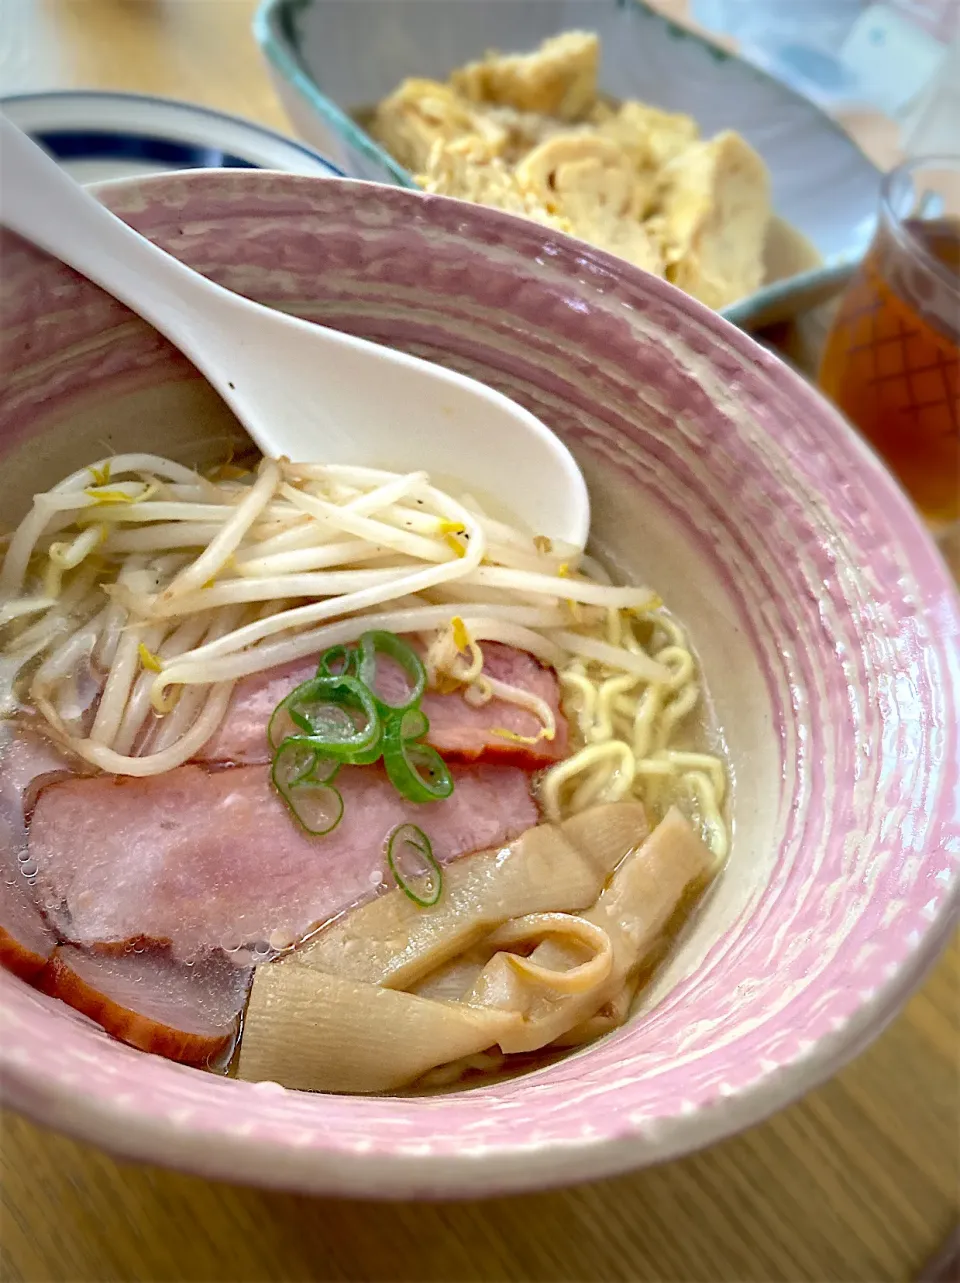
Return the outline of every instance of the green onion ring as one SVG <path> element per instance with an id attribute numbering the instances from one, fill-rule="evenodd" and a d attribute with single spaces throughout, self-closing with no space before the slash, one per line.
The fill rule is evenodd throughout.
<path id="1" fill-rule="evenodd" d="M 429 732 L 430 724 L 428 717 L 419 706 L 418 706 L 409 708 L 386 719 L 385 726 L 395 721 L 400 724 L 400 731 L 404 741 L 408 742 L 421 740 Z"/>
<path id="2" fill-rule="evenodd" d="M 310 738 L 320 753 L 333 755 L 344 761 L 375 761 L 379 751 L 369 756 L 380 743 L 382 729 L 378 709 L 371 693 L 364 683 L 355 678 L 343 676 L 314 677 L 297 687 L 275 709 L 268 727 L 268 740 L 274 749 L 286 738 Z M 360 714 L 363 720 L 358 724 L 353 714 Z M 297 729 L 292 734 L 290 724 Z"/>
<path id="3" fill-rule="evenodd" d="M 382 714 L 400 713 L 418 704 L 426 687 L 426 673 L 422 662 L 414 650 L 397 635 L 387 631 L 377 630 L 364 633 L 360 639 L 359 663 L 358 676 L 371 692 Z M 392 659 L 403 668 L 410 680 L 411 684 L 402 704 L 392 704 L 385 700 L 377 693 L 375 685 L 378 651 Z"/>
<path id="4" fill-rule="evenodd" d="M 356 647 L 339 644 L 330 648 L 322 654 L 319 660 L 316 675 L 322 677 L 357 676 L 359 665 L 359 655 Z M 343 666 L 335 670 L 333 665 L 340 662 Z"/>
<path id="5" fill-rule="evenodd" d="M 299 824 L 311 836 L 324 836 L 333 831 L 341 822 L 344 809 L 343 798 L 338 789 L 328 784 L 306 782 L 296 786 L 288 792 L 279 789 L 280 795 Z"/>
<path id="6" fill-rule="evenodd" d="M 442 870 L 434 856 L 429 838 L 417 825 L 403 823 L 392 831 L 387 840 L 387 863 L 399 887 L 407 897 L 420 907 L 426 908 L 436 904 L 442 892 L 443 882 Z M 433 892 L 426 897 L 417 893 L 397 866 L 397 860 L 405 847 L 414 850 L 428 867 L 424 876 L 428 878 Z"/>
<path id="7" fill-rule="evenodd" d="M 283 742 L 275 755 L 271 775 L 275 788 L 301 827 L 312 836 L 322 836 L 333 831 L 342 819 L 344 807 L 342 794 L 330 783 L 340 765 L 331 759 L 314 759 L 314 764 L 304 773 L 302 757 L 303 743 L 289 738 Z M 326 776 L 313 778 L 308 772 L 327 770 Z M 292 762 L 295 776 L 289 776 Z"/>
<path id="8" fill-rule="evenodd" d="M 417 741 L 429 728 L 429 722 L 420 709 L 411 709 L 388 719 L 383 732 L 383 755 L 386 772 L 397 791 L 414 803 L 438 801 L 450 796 L 454 788 L 452 776 L 437 750 Z"/>
<path id="9" fill-rule="evenodd" d="M 287 790 L 302 783 L 331 783 L 342 764 L 337 758 L 323 754 L 312 738 L 305 736 L 291 736 L 282 741 L 274 756 L 272 770 L 274 781 L 280 790 Z"/>
<path id="10" fill-rule="evenodd" d="M 317 675 L 290 692 L 275 708 L 266 731 L 273 754 L 271 781 L 301 826 L 313 836 L 331 832 L 343 817 L 343 798 L 332 782 L 341 765 L 370 765 L 383 756 L 387 777 L 402 796 L 416 804 L 441 800 L 453 793 L 453 779 L 440 754 L 422 741 L 429 729 L 429 720 L 418 705 L 426 687 L 426 674 L 420 658 L 408 644 L 393 633 L 379 630 L 363 633 L 358 646 L 341 644 L 328 648 L 318 659 Z M 410 682 L 402 706 L 388 703 L 374 690 L 379 653 L 390 658 L 403 669 Z M 426 843 L 406 842 L 432 862 L 430 843 L 416 826 L 406 826 Z"/>

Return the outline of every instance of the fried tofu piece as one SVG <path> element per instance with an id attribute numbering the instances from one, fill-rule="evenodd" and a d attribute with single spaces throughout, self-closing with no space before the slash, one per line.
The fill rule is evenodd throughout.
<path id="1" fill-rule="evenodd" d="M 722 308 L 757 289 L 764 277 L 764 247 L 771 213 L 768 171 L 762 159 L 736 132 L 725 131 L 708 141 L 693 143 L 674 157 L 661 172 L 656 214 L 647 221 L 648 230 L 664 244 L 668 278 L 679 287 L 713 308 Z"/>
<path id="2" fill-rule="evenodd" d="M 630 158 L 611 140 L 580 132 L 565 132 L 548 139 L 533 149 L 515 168 L 521 184 L 546 204 L 552 201 L 562 204 L 572 199 L 606 208 L 618 217 L 628 214 L 638 217 L 636 178 Z"/>
<path id="3" fill-rule="evenodd" d="M 615 111 L 596 121 L 598 131 L 637 155 L 638 163 L 657 171 L 667 164 L 699 138 L 699 128 L 694 118 L 678 113 L 672 113 L 635 101 L 626 101 Z"/>
<path id="4" fill-rule="evenodd" d="M 483 116 L 490 128 L 503 131 L 504 139 L 501 153 L 507 162 L 516 163 L 536 146 L 559 133 L 569 130 L 570 125 L 554 117 L 532 112 L 523 112 L 511 107 L 483 105 L 475 108 L 476 113 Z"/>
<path id="5" fill-rule="evenodd" d="M 514 170 L 482 139 L 474 135 L 451 143 L 438 142 L 433 149 L 423 172 L 417 175 L 418 184 L 428 192 L 455 197 L 533 219 L 556 230 L 571 233 L 570 222 L 539 201 L 534 193 L 522 187 Z"/>
<path id="6" fill-rule="evenodd" d="M 415 172 L 425 167 L 435 142 L 448 143 L 473 135 L 487 135 L 491 145 L 497 146 L 497 128 L 474 114 L 466 103 L 447 85 L 429 79 L 406 79 L 391 95 L 377 105 L 369 129 L 373 137 L 384 146 L 400 164 Z M 500 130 L 501 140 L 506 137 L 504 131 Z"/>
<path id="7" fill-rule="evenodd" d="M 540 204 L 568 220 L 574 234 L 657 275 L 663 275 L 664 263 L 659 247 L 640 222 L 649 199 L 652 179 L 639 175 L 629 154 L 609 139 L 581 132 L 568 132 L 554 136 L 533 149 L 515 168 L 519 185 Z"/>
<path id="8" fill-rule="evenodd" d="M 618 102 L 597 93 L 599 42 L 596 34 L 573 31 L 548 39 L 532 54 L 489 54 L 452 73 L 448 83 L 409 78 L 375 109 L 370 131 L 427 190 L 525 216 L 555 230 L 568 232 L 674 283 L 713 308 L 721 308 L 754 291 L 765 278 L 764 250 L 771 218 L 769 177 L 763 161 L 738 134 L 728 131 L 704 142 L 693 117 L 634 101 Z"/>
<path id="9" fill-rule="evenodd" d="M 665 263 L 662 248 L 657 238 L 640 222 L 625 218 L 616 219 L 601 215 L 590 220 L 583 231 L 574 228 L 574 233 L 595 246 L 621 258 L 658 277 L 665 277 Z"/>
<path id="10" fill-rule="evenodd" d="M 470 63 L 451 74 L 449 83 L 454 90 L 470 101 L 511 107 L 519 111 L 553 116 L 565 121 L 574 121 L 584 117 L 596 100 L 599 57 L 599 40 L 595 33 L 572 31 L 545 40 L 537 51 L 527 54 L 489 54 L 484 59 Z"/>

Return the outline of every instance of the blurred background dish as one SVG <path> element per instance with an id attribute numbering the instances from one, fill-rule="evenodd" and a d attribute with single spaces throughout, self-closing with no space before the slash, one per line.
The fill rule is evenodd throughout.
<path id="1" fill-rule="evenodd" d="M 820 108 L 758 69 L 670 21 L 637 0 L 529 0 L 522 4 L 482 0 L 458 7 L 456 23 L 437 23 L 434 0 L 263 0 L 254 27 L 284 105 L 302 136 L 329 153 L 349 175 L 406 186 L 414 179 L 363 131 L 353 117 L 389 94 L 407 76 L 444 80 L 451 70 L 495 48 L 505 52 L 528 52 L 548 36 L 576 28 L 597 32 L 603 44 L 600 90 L 618 99 L 632 98 L 694 117 L 706 137 L 727 128 L 741 134 L 761 155 L 770 169 L 774 210 L 782 221 L 772 242 L 767 284 L 723 311 L 735 322 L 752 328 L 787 317 L 835 293 L 868 245 L 874 225 L 879 172 L 852 141 Z"/>
<path id="2" fill-rule="evenodd" d="M 59 161 L 78 181 L 87 182 L 193 168 L 255 168 L 324 176 L 337 175 L 340 171 L 307 145 L 240 117 L 171 99 L 125 93 L 70 91 L 17 94 L 0 98 L 0 108 Z"/>

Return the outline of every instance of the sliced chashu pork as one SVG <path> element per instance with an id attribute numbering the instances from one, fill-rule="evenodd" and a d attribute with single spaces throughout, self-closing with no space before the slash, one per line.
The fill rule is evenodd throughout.
<path id="1" fill-rule="evenodd" d="M 335 780 L 345 802 L 342 822 L 323 838 L 310 837 L 297 825 L 271 785 L 266 765 L 214 771 L 191 765 L 148 779 L 98 777 L 53 784 L 40 795 L 30 827 L 29 854 L 38 866 L 35 894 L 64 939 L 85 946 L 114 946 L 137 939 L 169 943 L 177 957 L 189 958 L 217 946 L 232 948 L 262 942 L 282 948 L 350 906 L 372 897 L 385 875 L 384 840 L 399 824 L 414 823 L 425 829 L 441 864 L 469 851 L 505 843 L 538 821 L 527 774 L 512 766 L 480 765 L 454 768 L 455 792 L 445 801 L 416 806 L 399 795 L 379 767 L 344 768 Z"/>
<path id="2" fill-rule="evenodd" d="M 232 1046 L 252 972 L 236 968 L 223 954 L 206 955 L 191 966 L 173 960 L 165 950 L 144 950 L 101 957 L 70 946 L 59 946 L 56 933 L 38 906 L 28 843 L 28 822 L 41 788 L 71 772 L 73 765 L 43 738 L 23 729 L 8 730 L 0 747 L 0 965 L 80 1011 L 116 1037 L 138 1048 L 191 1064 L 204 1065 L 225 1054 Z"/>
<path id="3" fill-rule="evenodd" d="M 25 979 L 30 979 L 44 967 L 56 944 L 56 938 L 37 905 L 27 856 L 27 817 L 37 792 L 43 783 L 59 776 L 70 769 L 66 760 L 41 737 L 8 727 L 0 732 L 0 964 Z"/>
<path id="4" fill-rule="evenodd" d="M 508 646 L 488 642 L 483 648 L 485 673 L 490 677 L 539 697 L 552 708 L 558 725 L 554 740 L 541 739 L 533 745 L 519 742 L 509 736 L 536 737 L 542 724 L 531 711 L 495 698 L 480 707 L 469 704 L 460 692 L 443 694 L 428 689 L 420 703 L 430 722 L 427 741 L 446 757 L 463 761 L 492 760 L 534 769 L 561 759 L 567 755 L 568 730 L 559 706 L 559 690 L 556 674 L 540 665 L 532 655 Z M 301 661 L 249 677 L 237 684 L 224 723 L 198 756 L 198 760 L 245 764 L 265 762 L 270 755 L 265 732 L 275 707 L 293 688 L 315 676 L 316 661 Z M 383 663 L 378 670 L 378 684 L 385 697 L 396 698 L 406 680 L 400 670 Z M 495 733 L 502 730 L 510 733 L 506 736 Z"/>
<path id="5" fill-rule="evenodd" d="M 237 967 L 221 953 L 211 953 L 188 965 L 172 958 L 167 950 L 154 948 L 129 950 L 117 955 L 97 955 L 70 945 L 59 946 L 36 981 L 40 989 L 62 1000 L 95 1021 L 109 1033 L 134 1047 L 191 1065 L 206 1066 L 226 1056 L 236 1037 L 239 1016 L 250 983 L 251 969 Z"/>
<path id="6" fill-rule="evenodd" d="M 26 980 L 30 980 L 43 969 L 57 942 L 55 934 L 45 921 L 32 897 L 30 886 L 18 871 L 5 868 L 0 893 L 0 965 Z"/>

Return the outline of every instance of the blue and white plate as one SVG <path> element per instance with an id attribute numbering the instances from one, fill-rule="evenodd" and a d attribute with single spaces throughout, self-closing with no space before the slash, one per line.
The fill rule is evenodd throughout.
<path id="1" fill-rule="evenodd" d="M 258 168 L 321 176 L 341 176 L 341 171 L 309 146 L 242 118 L 176 100 L 122 93 L 69 91 L 13 95 L 0 99 L 2 110 L 47 150 L 80 182 L 89 183 L 109 179 L 191 168 Z"/>
<path id="2" fill-rule="evenodd" d="M 877 210 L 880 175 L 874 166 L 832 119 L 813 103 L 769 75 L 668 20 L 640 0 L 481 0 L 443 5 L 434 0 L 262 0 L 254 26 L 280 96 L 300 134 L 330 154 L 351 176 L 412 187 L 415 181 L 356 122 L 357 109 L 369 108 L 409 75 L 445 79 L 450 70 L 495 48 L 506 51 L 533 49 L 544 37 L 572 27 L 596 31 L 602 40 L 601 90 L 617 98 L 634 98 L 694 116 L 707 136 L 727 127 L 741 132 L 765 159 L 771 174 L 776 221 L 768 248 L 768 281 L 760 290 L 723 310 L 732 321 L 750 327 L 790 316 L 836 292 L 870 240 Z"/>

